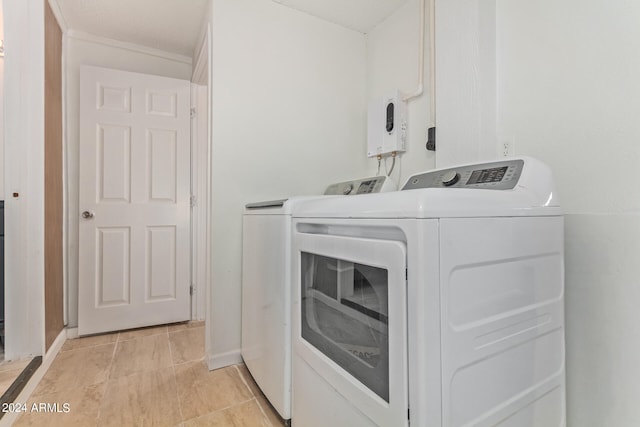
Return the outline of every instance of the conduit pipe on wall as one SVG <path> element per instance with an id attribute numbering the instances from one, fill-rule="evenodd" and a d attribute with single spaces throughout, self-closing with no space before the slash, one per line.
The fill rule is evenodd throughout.
<path id="1" fill-rule="evenodd" d="M 420 25 L 419 48 L 419 70 L 418 74 L 419 80 L 418 86 L 415 92 L 405 95 L 403 99 L 405 102 L 411 99 L 418 97 L 423 94 L 424 88 L 424 50 L 425 42 L 424 44 L 425 32 L 425 4 L 427 0 L 421 0 L 420 17 Z"/>
<path id="2" fill-rule="evenodd" d="M 430 120 L 429 127 L 435 126 L 435 0 L 429 0 L 429 84 L 430 110 Z M 405 101 L 421 96 L 424 90 L 424 74 L 425 20 L 426 4 L 427 0 L 421 0 L 420 23 L 419 58 L 419 80 L 418 87 L 415 92 L 407 95 L 402 99 Z"/>
<path id="3" fill-rule="evenodd" d="M 435 61 L 435 51 L 436 47 L 435 38 L 436 34 L 435 29 L 435 0 L 429 0 L 430 5 L 429 10 L 429 15 L 430 19 L 429 24 L 430 33 L 429 38 L 429 54 L 430 58 L 429 67 L 429 73 L 430 85 L 429 89 L 430 103 L 430 121 L 429 128 L 435 127 L 436 111 L 435 95 L 436 87 L 435 76 L 436 78 Z"/>

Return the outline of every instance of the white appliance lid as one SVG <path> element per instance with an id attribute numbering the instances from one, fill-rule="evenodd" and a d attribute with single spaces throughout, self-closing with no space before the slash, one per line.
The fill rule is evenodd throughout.
<path id="1" fill-rule="evenodd" d="M 522 165 L 513 188 L 491 187 L 490 176 L 495 176 L 495 172 L 482 174 L 475 173 L 473 180 L 469 174 L 465 181 L 458 178 L 455 182 L 473 184 L 456 186 L 443 184 L 437 187 L 409 189 L 388 193 L 361 195 L 347 198 L 334 198 L 323 200 L 311 200 L 302 202 L 293 207 L 293 217 L 340 218 L 419 218 L 464 217 L 523 216 L 562 215 L 559 200 L 554 188 L 550 169 L 544 163 L 532 158 L 522 157 L 517 159 L 511 159 L 505 162 L 518 162 Z M 431 171 L 411 177 L 403 188 L 410 188 L 410 184 L 417 176 L 432 175 L 442 176 L 444 172 L 459 170 L 469 172 L 495 170 L 501 167 L 502 161 L 470 165 L 462 165 L 457 167 Z M 487 185 L 477 185 L 478 175 L 487 177 Z M 444 178 L 451 182 L 453 175 L 449 172 Z"/>

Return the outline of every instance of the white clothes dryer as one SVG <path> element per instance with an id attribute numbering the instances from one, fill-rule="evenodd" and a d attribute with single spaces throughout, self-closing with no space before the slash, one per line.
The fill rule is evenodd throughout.
<path id="1" fill-rule="evenodd" d="M 565 425 L 563 218 L 549 168 L 532 158 L 520 158 L 432 171 L 412 176 L 400 192 L 299 202 L 293 209 L 292 279 L 293 283 L 293 399 L 292 424 L 296 427 L 402 427 L 471 426 L 548 427 Z"/>
<path id="2" fill-rule="evenodd" d="M 244 361 L 252 376 L 274 408 L 285 421 L 291 418 L 291 287 L 290 282 L 291 262 L 291 212 L 297 204 L 307 200 L 348 195 L 376 193 L 396 190 L 396 185 L 386 175 L 332 184 L 323 195 L 303 197 L 292 197 L 287 199 L 247 204 L 243 216 L 242 299 L 241 353 Z"/>

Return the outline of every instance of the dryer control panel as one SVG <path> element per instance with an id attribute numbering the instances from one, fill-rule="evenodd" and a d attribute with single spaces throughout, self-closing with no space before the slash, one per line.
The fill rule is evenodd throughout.
<path id="1" fill-rule="evenodd" d="M 377 193 L 390 191 L 394 191 L 396 189 L 395 185 L 389 177 L 385 176 L 377 176 L 375 177 L 367 178 L 333 184 L 328 187 L 325 191 L 324 195 L 351 195 Z"/>
<path id="2" fill-rule="evenodd" d="M 450 168 L 431 171 L 415 175 L 409 178 L 402 190 L 407 190 L 425 188 L 461 188 L 501 190 L 506 190 L 513 189 L 516 185 L 519 179 L 523 169 L 524 163 L 523 159 L 516 159 L 487 163 L 461 166 Z"/>

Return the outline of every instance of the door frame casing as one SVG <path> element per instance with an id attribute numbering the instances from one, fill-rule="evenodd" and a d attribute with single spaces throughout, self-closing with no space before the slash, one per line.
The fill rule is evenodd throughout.
<path id="1" fill-rule="evenodd" d="M 211 173 L 210 169 L 211 143 L 211 102 L 209 52 L 210 44 L 210 24 L 203 25 L 202 32 L 193 63 L 191 80 L 192 86 L 192 96 L 191 105 L 194 109 L 192 124 L 192 184 L 191 191 L 196 200 L 195 205 L 192 209 L 192 284 L 194 288 L 192 303 L 192 320 L 205 320 L 208 315 L 210 288 L 210 237 Z"/>
<path id="2" fill-rule="evenodd" d="M 208 217 L 208 201 L 207 162 L 208 153 L 207 136 L 207 87 L 191 82 L 191 106 L 192 110 L 191 131 L 191 193 L 192 197 L 191 220 L 191 284 L 193 288 L 191 306 L 191 320 L 205 320 L 206 300 L 207 268 L 208 261 L 207 254 L 207 236 L 209 232 L 207 217 Z"/>

